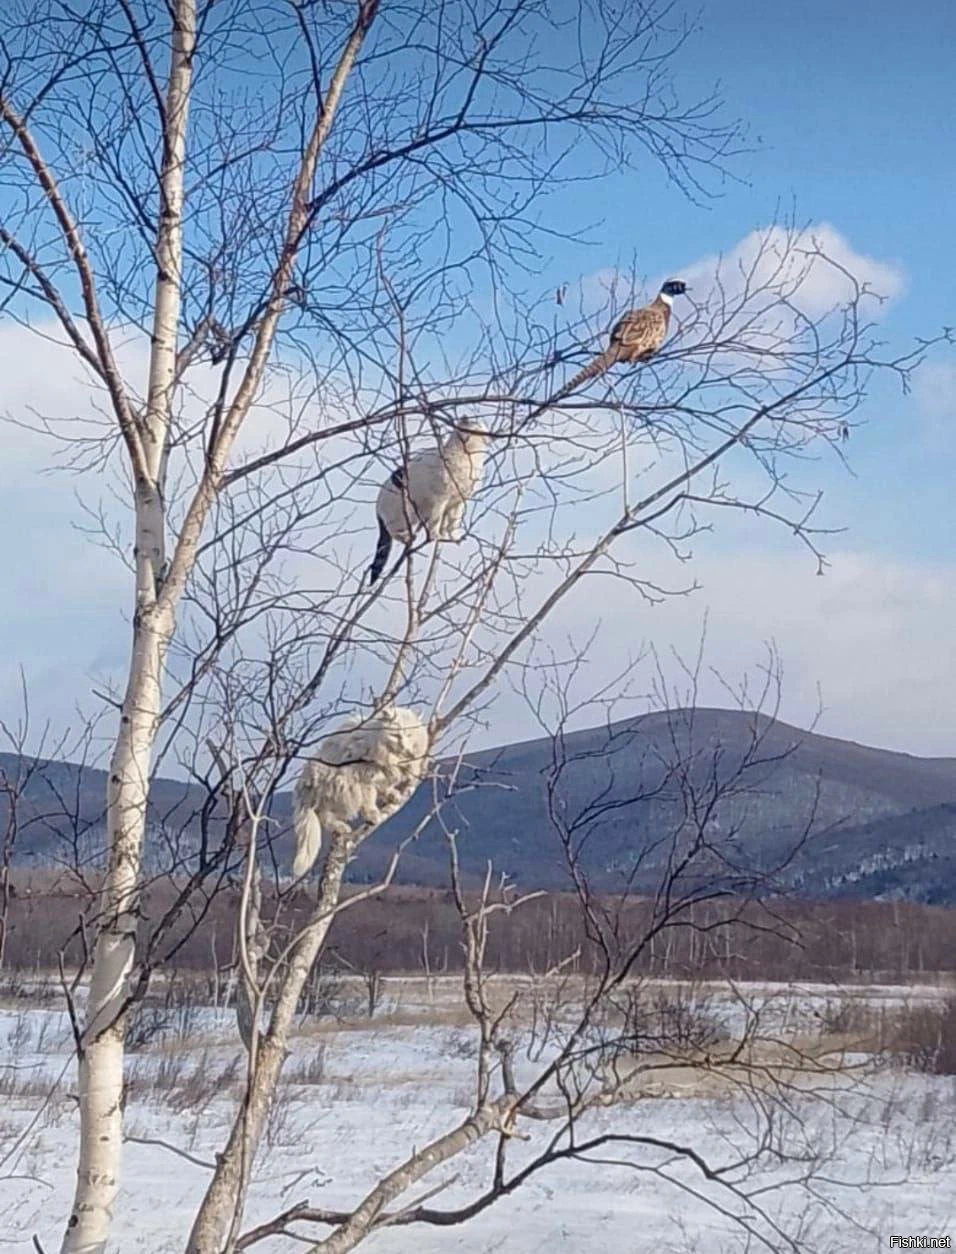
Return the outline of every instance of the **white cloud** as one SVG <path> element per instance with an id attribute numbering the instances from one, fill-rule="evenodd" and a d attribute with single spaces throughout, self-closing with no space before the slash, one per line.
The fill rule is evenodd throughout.
<path id="1" fill-rule="evenodd" d="M 726 254 L 707 256 L 676 272 L 691 285 L 696 298 L 702 298 L 713 290 L 718 279 L 729 300 L 737 299 L 745 290 L 778 289 L 788 292 L 794 304 L 806 315 L 816 318 L 852 299 L 855 291 L 854 280 L 873 297 L 866 311 L 872 316 L 881 298 L 886 303 L 902 295 L 905 279 L 900 266 L 857 252 L 831 224 L 822 223 L 797 232 L 780 225 L 753 230 Z"/>

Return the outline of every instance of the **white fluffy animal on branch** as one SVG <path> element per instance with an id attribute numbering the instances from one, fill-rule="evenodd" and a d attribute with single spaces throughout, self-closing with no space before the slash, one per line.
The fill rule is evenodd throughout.
<path id="1" fill-rule="evenodd" d="M 479 424 L 473 424 L 470 428 L 456 428 L 439 447 L 414 454 L 395 471 L 379 491 L 377 502 L 379 537 L 375 555 L 369 571 L 369 585 L 376 583 L 386 563 L 393 539 L 408 544 L 420 525 L 429 539 L 459 540 L 465 505 L 477 489 L 483 470 L 489 434 Z"/>
<path id="2" fill-rule="evenodd" d="M 320 742 L 317 754 L 301 771 L 294 790 L 293 817 L 296 850 L 292 873 L 298 878 L 310 871 L 319 854 L 324 831 L 333 839 L 351 834 L 355 821 L 376 826 L 398 811 L 411 797 L 429 767 L 429 733 L 416 711 L 389 703 L 374 715 L 352 714 Z"/>

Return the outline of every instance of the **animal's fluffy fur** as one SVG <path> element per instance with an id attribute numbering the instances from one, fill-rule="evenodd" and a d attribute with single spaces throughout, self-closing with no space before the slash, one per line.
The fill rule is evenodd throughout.
<path id="1" fill-rule="evenodd" d="M 422 526 L 428 539 L 459 540 L 465 507 L 477 487 L 483 472 L 488 435 L 480 426 L 473 425 L 469 430 L 454 430 L 440 447 L 415 454 L 382 485 L 377 500 L 379 540 L 369 574 L 369 583 L 374 585 L 386 563 L 393 539 L 408 544 L 415 531 Z"/>
<path id="2" fill-rule="evenodd" d="M 388 704 L 377 715 L 352 715 L 321 741 L 316 757 L 303 768 L 295 785 L 293 814 L 296 849 L 293 872 L 297 879 L 311 869 L 319 854 L 324 831 L 334 839 L 351 833 L 355 821 L 377 825 L 397 811 L 412 795 L 428 768 L 429 733 L 414 709 Z"/>

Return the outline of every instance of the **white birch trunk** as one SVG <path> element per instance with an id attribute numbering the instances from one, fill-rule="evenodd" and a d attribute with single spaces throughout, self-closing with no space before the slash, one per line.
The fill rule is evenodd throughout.
<path id="1" fill-rule="evenodd" d="M 122 1143 L 121 1102 L 123 1075 L 125 1016 L 119 1014 L 125 998 L 135 950 L 137 897 L 150 759 L 159 708 L 159 680 L 164 639 L 156 624 L 150 620 L 137 626 L 128 690 L 121 717 L 120 730 L 111 760 L 108 784 L 108 816 L 109 861 L 101 897 L 101 917 L 95 950 L 82 1052 L 79 1062 L 80 1145 L 75 1199 L 61 1247 L 62 1254 L 103 1254 L 118 1190 Z"/>
<path id="2" fill-rule="evenodd" d="M 294 948 L 265 1034 L 260 1038 L 254 1072 L 246 1099 L 236 1116 L 226 1147 L 217 1157 L 217 1166 L 195 1220 L 186 1249 L 188 1254 L 231 1254 L 229 1240 L 245 1189 L 245 1185 L 286 1056 L 288 1037 L 300 996 L 332 921 L 349 855 L 345 842 L 335 841 L 330 849 L 322 875 L 314 923 L 305 930 Z"/>
<path id="3" fill-rule="evenodd" d="M 368 1238 L 384 1210 L 418 1181 L 444 1163 L 455 1157 L 492 1131 L 501 1129 L 512 1099 L 508 1098 L 483 1105 L 473 1114 L 456 1127 L 413 1154 L 404 1163 L 381 1179 L 358 1205 L 350 1219 L 326 1237 L 309 1246 L 305 1254 L 348 1254 Z"/>
<path id="4" fill-rule="evenodd" d="M 136 526 L 136 597 L 131 666 L 109 773 L 107 800 L 108 863 L 101 895 L 99 924 L 79 1067 L 80 1149 L 74 1202 L 61 1247 L 61 1254 L 104 1254 L 120 1178 L 122 1139 L 122 1098 L 125 1025 L 124 1005 L 135 954 L 136 920 L 151 759 L 160 714 L 162 663 L 175 620 L 172 603 L 155 604 L 164 559 L 164 512 L 160 477 L 168 431 L 180 309 L 183 185 L 187 115 L 195 35 L 195 0 L 177 0 L 174 13 L 156 253 L 157 277 L 146 411 L 141 422 L 146 479 L 138 475 L 134 487 Z"/>

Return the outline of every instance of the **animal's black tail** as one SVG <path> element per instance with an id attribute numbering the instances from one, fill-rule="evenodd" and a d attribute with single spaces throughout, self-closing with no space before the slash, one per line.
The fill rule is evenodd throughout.
<path id="1" fill-rule="evenodd" d="M 368 572 L 369 576 L 369 586 L 375 585 L 388 559 L 392 543 L 392 538 L 383 520 L 379 516 L 379 535 L 374 557 Z"/>

